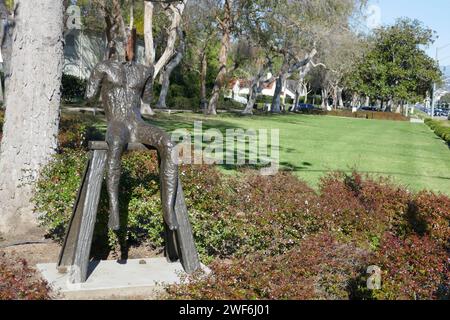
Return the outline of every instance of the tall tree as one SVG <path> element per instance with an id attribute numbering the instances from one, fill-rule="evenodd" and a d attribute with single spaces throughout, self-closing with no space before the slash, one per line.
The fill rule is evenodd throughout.
<path id="1" fill-rule="evenodd" d="M 33 193 L 33 185 L 39 175 L 41 169 L 49 160 L 56 148 L 59 118 L 60 96 L 60 91 L 63 63 L 63 0 L 42 0 L 38 1 L 16 0 L 15 25 L 12 47 L 11 66 L 12 72 L 9 86 L 6 96 L 6 110 L 0 158 L 0 232 L 7 234 L 25 234 L 36 225 L 36 218 L 31 201 Z"/>
<path id="2" fill-rule="evenodd" d="M 398 20 L 394 25 L 378 28 L 374 33 L 371 48 L 357 64 L 357 68 L 349 82 L 352 86 L 352 90 L 381 101 L 384 107 L 389 110 L 395 104 L 398 112 L 405 103 L 423 100 L 434 81 L 440 81 L 441 73 L 435 61 L 427 55 L 423 48 L 434 42 L 434 32 L 430 29 L 425 27 L 420 21 L 404 18 Z"/>
<path id="3" fill-rule="evenodd" d="M 276 86 L 271 108 L 272 112 L 281 112 L 281 94 L 287 79 L 294 74 L 306 76 L 310 69 L 310 64 L 317 52 L 315 48 L 316 43 L 327 37 L 332 29 L 348 23 L 348 19 L 362 1 L 356 0 L 259 0 L 246 3 L 243 7 L 245 11 L 246 25 L 251 31 L 253 38 L 257 40 L 260 45 L 270 50 L 278 56 L 278 62 L 275 67 Z"/>
<path id="4" fill-rule="evenodd" d="M 198 0 L 194 2 L 189 2 L 186 8 L 187 12 L 185 17 L 186 33 L 186 44 L 187 46 L 186 59 L 184 59 L 184 64 L 190 72 L 193 72 L 200 77 L 198 82 L 199 86 L 200 109 L 206 111 L 208 103 L 207 96 L 207 83 L 209 63 L 209 59 L 208 55 L 211 53 L 212 49 L 217 43 L 217 35 L 218 31 L 216 27 L 215 12 L 216 5 L 215 0 Z"/>
<path id="5" fill-rule="evenodd" d="M 161 89 L 159 99 L 156 106 L 158 108 L 163 108 L 161 109 L 167 108 L 166 101 L 170 83 L 170 77 L 173 71 L 180 63 L 185 53 L 185 36 L 182 30 L 178 30 L 179 38 L 179 44 L 174 55 L 164 68 L 161 75 Z M 177 28 L 180 29 L 180 27 Z"/>
<path id="6" fill-rule="evenodd" d="M 156 79 L 161 72 L 167 72 L 164 69 L 172 60 L 177 58 L 176 45 L 178 31 L 181 26 L 183 13 L 186 6 L 187 0 L 163 0 L 159 1 L 145 0 L 144 3 L 144 29 L 145 51 L 145 63 L 154 68 L 154 76 L 153 80 Z M 157 43 L 154 38 L 154 17 L 155 7 L 154 3 L 158 3 L 161 7 L 162 11 L 169 19 L 169 25 L 165 27 L 166 41 L 166 46 L 157 60 Z M 168 91 L 169 80 L 165 81 L 166 79 L 170 79 L 170 74 L 173 70 L 175 61 L 171 65 L 170 73 L 161 76 L 161 81 L 167 88 L 163 89 Z M 154 114 L 151 108 L 148 104 L 142 103 L 141 112 L 144 114 Z M 157 103 L 159 107 L 165 107 L 165 91 L 163 91 L 163 95 L 160 99 L 161 103 Z M 182 56 L 178 55 L 178 59 L 181 60 Z"/>
<path id="7" fill-rule="evenodd" d="M 217 12 L 216 18 L 221 34 L 221 45 L 219 53 L 219 71 L 216 78 L 206 112 L 207 114 L 212 115 L 217 114 L 217 107 L 221 90 L 226 82 L 227 70 L 228 55 L 230 51 L 232 34 L 235 22 L 239 15 L 237 9 L 236 11 L 238 1 L 234 0 L 224 0 Z"/>

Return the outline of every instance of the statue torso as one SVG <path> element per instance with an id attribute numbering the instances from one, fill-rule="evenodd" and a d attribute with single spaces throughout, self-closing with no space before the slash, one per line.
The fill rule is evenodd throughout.
<path id="1" fill-rule="evenodd" d="M 103 102 L 106 116 L 109 121 L 114 120 L 124 121 L 128 122 L 140 119 L 140 111 L 141 97 L 146 83 L 151 76 L 151 69 L 142 65 L 131 62 L 126 63 L 111 61 L 104 65 L 106 77 L 103 80 L 101 92 Z"/>

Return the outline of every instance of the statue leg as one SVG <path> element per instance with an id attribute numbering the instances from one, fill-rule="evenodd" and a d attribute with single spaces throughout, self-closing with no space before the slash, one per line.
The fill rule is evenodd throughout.
<path id="1" fill-rule="evenodd" d="M 106 141 L 108 144 L 107 177 L 107 190 L 109 198 L 109 202 L 110 212 L 108 225 L 111 230 L 118 230 L 120 227 L 119 193 L 119 185 L 121 173 L 121 156 L 129 140 L 129 135 L 127 127 L 123 124 L 119 122 L 111 122 L 108 127 L 106 137 Z"/>
<path id="2" fill-rule="evenodd" d="M 149 145 L 157 149 L 160 160 L 160 173 L 161 195 L 162 204 L 164 219 L 170 230 L 178 230 L 178 224 L 175 212 L 175 208 L 176 194 L 178 186 L 178 167 L 172 160 L 172 151 L 175 146 L 166 132 L 156 127 L 142 123 L 138 123 L 136 130 L 136 137 L 139 142 L 146 145 Z"/>

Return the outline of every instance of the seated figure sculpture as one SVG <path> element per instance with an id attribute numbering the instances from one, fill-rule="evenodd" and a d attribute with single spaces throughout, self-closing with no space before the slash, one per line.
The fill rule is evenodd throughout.
<path id="1" fill-rule="evenodd" d="M 159 128 L 144 122 L 140 114 L 141 98 L 144 103 L 149 103 L 152 96 L 152 86 L 153 68 L 138 64 L 134 60 L 121 62 L 118 55 L 114 53 L 109 60 L 99 63 L 94 69 L 88 82 L 86 98 L 90 100 L 94 99 L 100 92 L 108 125 L 106 136 L 106 141 L 109 147 L 107 165 L 107 190 L 109 197 L 110 213 L 108 226 L 115 231 L 120 228 L 118 191 L 121 172 L 121 156 L 128 143 L 139 143 L 156 148 L 160 159 L 161 196 L 164 220 L 170 230 L 176 230 L 178 226 L 176 215 L 174 211 L 178 180 L 178 167 L 172 159 L 172 154 L 174 147 L 169 135 Z"/>
<path id="2" fill-rule="evenodd" d="M 152 95 L 153 68 L 139 64 L 134 61 L 134 40 L 130 37 L 126 50 L 126 59 L 117 54 L 115 40 L 109 43 L 109 59 L 96 65 L 92 72 L 87 86 L 86 97 L 88 101 L 92 101 L 100 94 L 108 125 L 106 136 L 106 143 L 90 144 L 91 153 L 74 208 L 58 263 L 58 268 L 64 271 L 67 266 L 71 267 L 70 282 L 77 283 L 85 282 L 87 277 L 91 246 L 105 161 L 106 161 L 106 177 L 110 211 L 108 225 L 113 230 L 120 230 L 119 186 L 121 173 L 121 156 L 125 150 L 139 148 L 143 145 L 148 149 L 156 149 L 158 153 L 161 197 L 165 234 L 165 255 L 169 262 L 180 261 L 185 271 L 190 274 L 200 269 L 201 266 L 188 217 L 188 212 L 179 175 L 174 144 L 167 133 L 161 129 L 144 122 L 140 112 L 141 102 L 150 103 Z"/>

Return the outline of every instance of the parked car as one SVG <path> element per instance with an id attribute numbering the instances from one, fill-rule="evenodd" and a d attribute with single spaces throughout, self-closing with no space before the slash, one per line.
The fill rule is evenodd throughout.
<path id="1" fill-rule="evenodd" d="M 306 111 L 310 111 L 315 109 L 315 106 L 310 104 L 300 103 L 295 108 L 291 109 L 291 111 L 295 111 L 299 112 Z"/>
<path id="2" fill-rule="evenodd" d="M 448 117 L 449 113 L 450 112 L 446 109 L 436 108 L 434 111 L 434 116 L 441 117 Z"/>
<path id="3" fill-rule="evenodd" d="M 361 106 L 359 109 L 359 111 L 378 111 L 378 108 L 377 107 L 367 106 Z"/>

